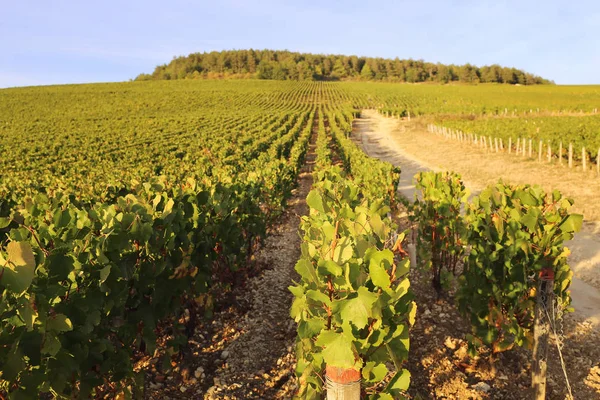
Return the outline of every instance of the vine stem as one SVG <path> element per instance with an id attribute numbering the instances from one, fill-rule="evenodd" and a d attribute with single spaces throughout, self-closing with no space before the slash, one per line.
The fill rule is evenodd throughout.
<path id="1" fill-rule="evenodd" d="M 48 256 L 49 254 L 49 253 L 42 245 L 34 230 L 30 227 L 23 224 L 21 225 L 26 228 L 32 235 L 39 247 L 41 249 L 45 256 Z"/>

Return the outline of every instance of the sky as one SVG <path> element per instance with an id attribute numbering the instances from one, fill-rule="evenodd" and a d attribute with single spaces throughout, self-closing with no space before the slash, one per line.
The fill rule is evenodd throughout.
<path id="1" fill-rule="evenodd" d="M 133 80 L 140 72 L 151 73 L 156 65 L 168 63 L 173 57 L 196 52 L 231 49 L 266 49 L 407 59 L 421 59 L 430 62 L 483 65 L 496 64 L 519 68 L 562 84 L 600 84 L 600 2 L 594 0 L 582 1 L 546 0 L 494 1 L 416 0 L 408 1 L 268 0 L 254 1 L 232 0 L 203 1 L 181 0 L 106 0 L 98 1 L 76 0 L 0 0 L 0 87 Z"/>

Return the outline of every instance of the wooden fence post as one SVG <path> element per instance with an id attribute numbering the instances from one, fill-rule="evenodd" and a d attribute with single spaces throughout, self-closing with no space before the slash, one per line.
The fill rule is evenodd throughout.
<path id="1" fill-rule="evenodd" d="M 568 158 L 568 167 L 571 168 L 572 168 L 573 154 L 573 152 L 572 143 L 569 143 Z"/>
<path id="2" fill-rule="evenodd" d="M 509 137 L 508 148 L 508 153 L 511 154 L 512 141 L 512 137 Z"/>
<path id="3" fill-rule="evenodd" d="M 327 400 L 360 400 L 360 371 L 352 369 L 344 369 L 330 366 L 326 366 L 326 382 Z"/>
<path id="4" fill-rule="evenodd" d="M 558 155 L 559 159 L 559 165 L 562 165 L 562 141 L 560 141 L 559 147 L 559 151 Z"/>
<path id="5" fill-rule="evenodd" d="M 552 154 L 551 145 L 549 141 L 548 144 L 547 151 L 548 163 L 551 163 L 552 159 L 551 161 Z"/>
<path id="6" fill-rule="evenodd" d="M 531 383 L 535 393 L 534 400 L 545 400 L 546 390 L 546 379 L 547 363 L 548 341 L 550 333 L 550 322 L 547 317 L 547 311 L 553 307 L 554 301 L 553 302 L 554 271 L 550 268 L 544 268 L 540 273 L 540 279 L 537 292 L 537 300 L 535 310 L 534 333 L 534 340 L 532 374 L 532 381 Z"/>
<path id="7" fill-rule="evenodd" d="M 541 162 L 542 160 L 542 151 L 543 141 L 541 140 L 539 141 L 538 158 L 538 162 Z"/>

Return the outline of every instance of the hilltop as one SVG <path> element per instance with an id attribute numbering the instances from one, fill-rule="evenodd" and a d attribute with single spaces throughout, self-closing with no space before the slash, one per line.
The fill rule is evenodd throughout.
<path id="1" fill-rule="evenodd" d="M 270 50 L 256 50 L 255 49 L 197 53 L 173 58 L 169 63 L 157 66 L 151 74 L 141 73 L 135 80 L 213 79 L 218 78 L 291 80 L 359 80 L 418 83 L 423 82 L 447 83 L 452 82 L 475 83 L 499 83 L 529 85 L 540 84 L 553 84 L 553 82 L 519 69 L 494 65 L 478 67 L 470 64 L 458 65 L 426 62 L 422 60 L 377 58 L 340 55 L 329 55 Z"/>

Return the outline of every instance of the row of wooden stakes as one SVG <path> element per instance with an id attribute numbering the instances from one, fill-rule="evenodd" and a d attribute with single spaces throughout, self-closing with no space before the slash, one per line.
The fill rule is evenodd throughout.
<path id="1" fill-rule="evenodd" d="M 505 152 L 504 139 L 464 132 L 433 124 L 427 126 L 428 131 L 437 135 L 450 139 L 457 140 L 463 143 L 469 143 L 492 152 Z M 511 138 L 509 138 L 506 150 L 508 154 L 514 153 L 519 156 L 533 158 L 533 139 L 518 138 L 514 146 Z M 557 156 L 559 165 L 563 165 L 563 145 L 562 140 L 559 144 L 559 150 L 557 154 L 553 155 L 551 144 L 540 140 L 538 147 L 538 161 L 541 162 L 545 159 L 550 164 L 553 160 L 553 156 Z M 581 171 L 588 171 L 594 168 L 594 162 L 588 159 L 588 154 L 584 146 L 581 150 Z M 569 168 L 573 168 L 574 160 L 573 145 L 569 142 L 567 156 L 567 164 Z M 600 175 L 600 147 L 595 160 L 596 174 Z"/>

